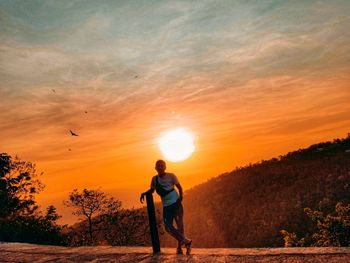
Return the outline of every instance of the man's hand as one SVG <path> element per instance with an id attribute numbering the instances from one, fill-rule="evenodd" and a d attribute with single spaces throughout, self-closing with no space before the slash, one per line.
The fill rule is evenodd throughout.
<path id="1" fill-rule="evenodd" d="M 145 195 L 146 195 L 146 193 L 142 193 L 140 197 L 140 202 L 143 203 Z"/>
<path id="2" fill-rule="evenodd" d="M 151 188 L 147 191 L 142 193 L 140 197 L 140 202 L 143 203 L 145 195 L 149 194 L 153 194 L 153 193 L 155 189 L 153 187 Z"/>

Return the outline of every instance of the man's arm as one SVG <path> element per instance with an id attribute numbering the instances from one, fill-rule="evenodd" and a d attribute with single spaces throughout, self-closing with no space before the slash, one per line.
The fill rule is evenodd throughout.
<path id="1" fill-rule="evenodd" d="M 147 193 L 154 194 L 152 193 L 156 190 L 154 189 L 156 188 L 152 187 L 147 191 L 142 193 L 140 197 L 140 202 L 143 203 L 145 195 L 149 194 Z"/>
<path id="2" fill-rule="evenodd" d="M 176 183 L 178 184 L 175 184 L 179 191 L 180 198 L 179 196 L 180 202 L 181 202 L 183 198 L 183 190 L 181 185 L 179 184 L 181 183 Z"/>

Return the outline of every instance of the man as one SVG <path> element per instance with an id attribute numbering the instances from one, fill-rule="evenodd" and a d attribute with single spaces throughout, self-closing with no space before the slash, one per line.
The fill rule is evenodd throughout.
<path id="1" fill-rule="evenodd" d="M 140 201 L 143 202 L 144 198 L 147 193 L 151 193 L 152 194 L 155 190 L 161 197 L 163 208 L 163 219 L 166 231 L 178 241 L 177 253 L 182 255 L 182 245 L 185 245 L 186 249 L 186 254 L 190 254 L 192 240 L 186 238 L 184 234 L 183 217 L 183 205 L 182 207 L 183 192 L 182 188 L 175 174 L 167 172 L 165 172 L 166 168 L 166 164 L 164 160 L 156 160 L 155 168 L 159 174 L 152 177 L 150 188 L 149 190 L 141 194 Z M 173 226 L 173 221 L 175 218 L 177 229 Z M 179 189 L 179 195 L 174 187 L 174 185 Z"/>

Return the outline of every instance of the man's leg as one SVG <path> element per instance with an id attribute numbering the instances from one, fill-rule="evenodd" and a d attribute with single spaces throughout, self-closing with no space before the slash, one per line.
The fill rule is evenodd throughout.
<path id="1" fill-rule="evenodd" d="M 175 214 L 175 220 L 177 227 L 178 231 L 180 231 L 184 236 L 184 232 L 183 217 L 183 207 L 181 203 L 180 202 L 177 210 Z M 178 248 L 181 248 L 181 242 L 178 242 Z"/>
<path id="2" fill-rule="evenodd" d="M 165 228 L 166 231 L 178 241 L 178 243 L 182 244 L 182 242 L 186 241 L 186 240 L 183 234 L 177 229 L 173 226 L 173 221 L 177 211 L 177 203 L 176 203 L 166 207 L 163 207 L 163 217 Z"/>
<path id="3" fill-rule="evenodd" d="M 191 240 L 185 237 L 184 232 L 183 215 L 183 207 L 181 202 L 179 202 L 178 208 L 175 215 L 175 220 L 177 224 L 178 229 L 182 234 L 187 242 L 190 242 L 185 245 L 186 247 L 186 254 L 189 255 L 191 251 Z M 180 253 L 180 250 L 182 255 L 181 243 L 179 242 L 178 242 L 178 253 Z"/>

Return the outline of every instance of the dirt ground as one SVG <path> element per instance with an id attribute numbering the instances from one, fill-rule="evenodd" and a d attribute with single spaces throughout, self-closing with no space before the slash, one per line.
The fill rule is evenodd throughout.
<path id="1" fill-rule="evenodd" d="M 229 262 L 312 262 L 320 262 L 335 263 L 350 262 L 350 247 L 346 248 L 333 247 L 319 248 L 207 248 L 194 248 L 191 255 L 175 255 L 175 248 L 162 248 L 161 254 L 153 255 L 151 247 L 114 247 L 110 246 L 78 247 L 71 248 L 54 246 L 38 245 L 23 243 L 0 243 L 0 262 L 158 262 Z"/>

